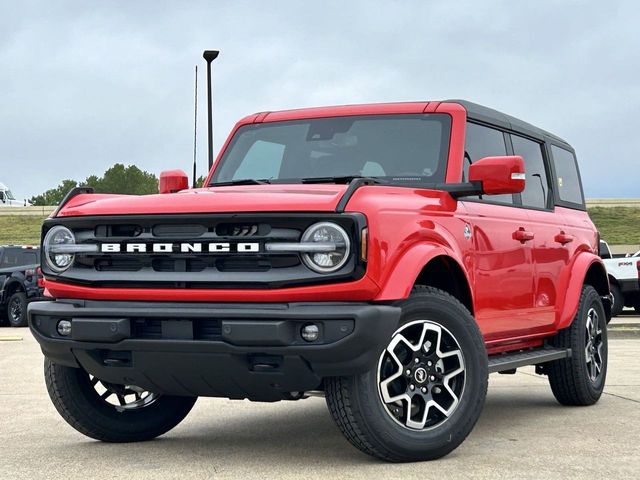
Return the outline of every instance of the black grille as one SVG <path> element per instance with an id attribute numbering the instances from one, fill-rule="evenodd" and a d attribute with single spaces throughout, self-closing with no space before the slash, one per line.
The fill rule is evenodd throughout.
<path id="1" fill-rule="evenodd" d="M 162 338 L 162 329 L 161 320 L 143 319 L 132 319 L 132 335 L 134 338 L 145 339 L 158 339 Z"/>
<path id="2" fill-rule="evenodd" d="M 46 275 L 59 281 L 96 287 L 167 288 L 252 288 L 256 289 L 291 287 L 319 283 L 353 280 L 364 275 L 364 264 L 359 261 L 359 235 L 366 222 L 361 214 L 289 214 L 273 214 L 163 215 L 100 217 L 76 217 L 48 219 L 45 223 L 43 232 L 55 225 L 64 225 L 72 230 L 79 244 L 118 243 L 124 251 L 115 253 L 86 253 L 76 254 L 73 266 L 61 274 L 45 270 Z M 302 261 L 299 253 L 267 252 L 265 243 L 299 242 L 304 231 L 311 225 L 320 221 L 334 221 L 343 227 L 352 237 L 353 250 L 350 259 L 340 271 L 330 275 L 320 274 L 311 270 Z M 210 252 L 207 245 L 211 244 L 228 243 L 232 246 L 229 252 Z M 132 243 L 145 244 L 147 252 L 124 252 L 126 245 Z M 258 243 L 260 251 L 241 251 L 238 245 L 243 242 Z M 172 249 L 166 252 L 153 252 L 153 243 L 172 243 Z M 202 245 L 202 252 L 181 249 L 182 243 Z"/>
<path id="3" fill-rule="evenodd" d="M 163 326 L 163 322 L 175 322 L 174 320 L 141 318 L 131 319 L 132 331 L 132 337 L 138 339 L 154 339 L 171 338 L 171 335 L 167 333 L 167 328 Z M 194 340 L 199 340 L 218 341 L 222 339 L 221 321 L 216 319 L 199 319 L 195 321 L 187 321 L 192 329 Z"/>

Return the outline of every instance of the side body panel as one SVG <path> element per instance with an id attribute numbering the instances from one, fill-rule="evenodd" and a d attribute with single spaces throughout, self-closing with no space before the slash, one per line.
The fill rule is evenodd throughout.
<path id="1" fill-rule="evenodd" d="M 526 210 L 507 206 L 487 204 L 476 202 L 464 202 L 468 214 L 467 219 L 471 226 L 473 246 L 471 268 L 476 310 L 476 318 L 486 339 L 492 340 L 532 334 L 539 331 L 539 323 L 535 317 L 534 304 L 534 273 L 531 242 L 522 242 L 514 238 L 514 232 L 520 229 L 526 231 L 530 230 Z"/>
<path id="2" fill-rule="evenodd" d="M 557 236 L 565 233 L 565 219 L 556 209 L 554 211 L 532 210 L 527 210 L 531 229 L 535 236 L 532 242 L 535 285 L 534 290 L 534 306 L 535 330 L 540 333 L 554 332 L 557 313 L 564 303 L 564 295 L 559 283 L 561 278 L 572 268 L 571 262 L 576 250 L 569 243 L 563 244 L 557 241 Z"/>
<path id="3" fill-rule="evenodd" d="M 608 295 L 608 280 L 604 263 L 598 255 L 598 238 L 597 231 L 587 212 L 561 207 L 556 207 L 556 215 L 563 220 L 564 226 L 563 232 L 572 240 L 562 247 L 567 251 L 568 262 L 566 268 L 559 276 L 558 285 L 559 292 L 563 292 L 563 300 L 556 309 L 555 328 L 560 329 L 565 328 L 570 324 L 577 309 L 582 287 L 587 271 L 594 265 L 600 273 L 604 283 L 607 284 L 606 291 L 598 285 L 594 285 L 601 295 Z"/>

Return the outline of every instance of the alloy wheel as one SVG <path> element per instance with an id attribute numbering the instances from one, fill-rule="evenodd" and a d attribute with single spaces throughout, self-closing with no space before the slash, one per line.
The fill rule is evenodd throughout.
<path id="1" fill-rule="evenodd" d="M 143 408 L 148 406 L 155 402 L 160 397 L 159 395 L 145 390 L 140 387 L 132 385 L 118 385 L 105 382 L 96 377 L 89 375 L 90 382 L 97 395 L 106 403 L 121 412 L 128 410 L 134 410 Z"/>
<path id="2" fill-rule="evenodd" d="M 9 308 L 9 312 L 11 316 L 11 319 L 16 323 L 20 322 L 22 318 L 23 311 L 22 306 L 19 300 L 15 299 L 14 300 L 13 299 Z"/>
<path id="3" fill-rule="evenodd" d="M 602 372 L 603 362 L 602 352 L 603 346 L 602 327 L 600 324 L 600 317 L 594 308 L 589 308 L 585 326 L 586 330 L 585 353 L 586 366 L 590 380 L 594 383 L 598 380 Z"/>
<path id="4" fill-rule="evenodd" d="M 395 332 L 389 345 L 381 355 L 378 365 L 377 377 L 379 394 L 386 411 L 395 422 L 406 428 L 413 430 L 425 430 L 434 428 L 442 424 L 451 416 L 458 406 L 464 390 L 466 373 L 463 353 L 456 339 L 451 332 L 438 323 L 428 320 L 419 320 L 408 323 Z"/>

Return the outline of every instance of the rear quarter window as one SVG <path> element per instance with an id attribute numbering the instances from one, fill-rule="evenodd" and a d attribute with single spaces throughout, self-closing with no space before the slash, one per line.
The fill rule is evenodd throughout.
<path id="1" fill-rule="evenodd" d="M 575 155 L 571 152 L 563 148 L 551 144 L 551 149 L 556 175 L 556 188 L 558 193 L 558 197 L 561 201 L 580 205 L 584 205 L 584 199 Z"/>

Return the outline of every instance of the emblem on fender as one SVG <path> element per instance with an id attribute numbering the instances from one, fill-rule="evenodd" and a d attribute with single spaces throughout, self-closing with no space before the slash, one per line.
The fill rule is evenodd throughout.
<path id="1" fill-rule="evenodd" d="M 465 224 L 464 229 L 464 235 L 465 239 L 470 240 L 472 236 L 472 232 L 471 228 L 469 224 Z"/>

